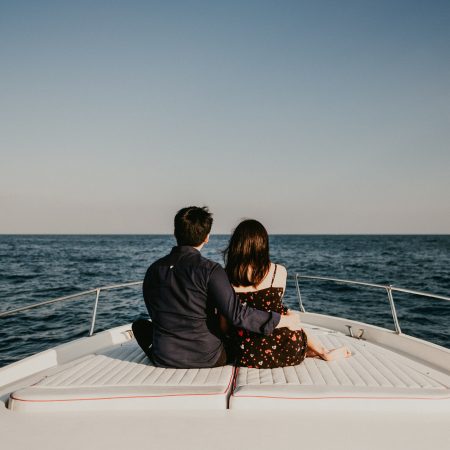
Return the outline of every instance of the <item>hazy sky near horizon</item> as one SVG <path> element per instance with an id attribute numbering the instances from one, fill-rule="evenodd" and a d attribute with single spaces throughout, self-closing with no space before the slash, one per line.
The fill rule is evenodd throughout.
<path id="1" fill-rule="evenodd" d="M 214 213 L 216 233 L 228 233 L 244 216 L 261 220 L 271 233 L 450 233 L 450 2 L 446 1 L 202 1 L 0 1 L 0 233 L 171 233 L 173 215 L 181 206 L 207 204 Z"/>

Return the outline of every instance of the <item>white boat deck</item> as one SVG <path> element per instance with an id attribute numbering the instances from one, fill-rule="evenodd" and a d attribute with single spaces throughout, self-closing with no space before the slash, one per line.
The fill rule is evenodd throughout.
<path id="1" fill-rule="evenodd" d="M 430 446 L 437 450 L 450 449 L 449 351 L 422 341 L 347 320 L 306 314 L 307 328 L 327 347 L 348 346 L 354 354 L 351 358 L 327 363 L 318 359 L 307 359 L 299 366 L 263 370 L 227 367 L 212 369 L 164 369 L 153 367 L 130 337 L 129 326 L 124 326 L 54 348 L 0 370 L 0 427 L 2 431 L 2 445 L 5 449 L 50 448 L 106 450 L 139 447 L 189 450 L 212 447 L 216 450 L 242 448 L 271 449 L 297 445 L 314 449 L 380 449 L 387 448 L 421 450 Z M 345 334 L 348 323 L 357 329 L 364 327 L 366 340 L 352 339 Z"/>
<path id="2" fill-rule="evenodd" d="M 164 369 L 153 366 L 133 339 L 77 359 L 44 374 L 37 382 L 11 393 L 8 407 L 14 411 L 108 410 L 159 409 L 293 409 L 297 410 L 334 409 L 341 411 L 348 409 L 369 410 L 379 408 L 381 401 L 400 411 L 436 409 L 436 402 L 450 413 L 450 376 L 397 353 L 369 342 L 348 337 L 341 333 L 317 327 L 308 327 L 309 331 L 328 349 L 346 345 L 354 354 L 349 358 L 328 362 L 315 358 L 307 358 L 301 365 L 272 369 L 234 368 L 230 366 L 208 369 Z"/>

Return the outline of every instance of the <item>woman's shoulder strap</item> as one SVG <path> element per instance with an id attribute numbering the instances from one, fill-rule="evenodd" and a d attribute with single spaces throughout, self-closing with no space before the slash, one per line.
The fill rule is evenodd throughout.
<path id="1" fill-rule="evenodd" d="M 275 264 L 275 267 L 271 283 L 271 287 L 272 287 L 275 279 L 277 268 L 277 264 Z"/>

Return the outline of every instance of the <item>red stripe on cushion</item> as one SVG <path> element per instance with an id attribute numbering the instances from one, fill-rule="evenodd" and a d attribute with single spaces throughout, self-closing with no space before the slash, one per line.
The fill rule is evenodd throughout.
<path id="1" fill-rule="evenodd" d="M 450 397 L 431 398 L 427 397 L 370 397 L 352 396 L 330 397 L 294 397 L 266 396 L 244 395 L 235 395 L 233 391 L 232 396 L 236 398 L 254 398 L 271 399 L 294 400 L 323 400 L 332 399 L 336 400 L 341 399 L 350 399 L 373 400 L 449 400 Z"/>

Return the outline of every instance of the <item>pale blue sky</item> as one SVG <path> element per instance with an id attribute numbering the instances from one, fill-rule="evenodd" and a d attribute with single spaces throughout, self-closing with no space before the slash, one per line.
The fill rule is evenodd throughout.
<path id="1" fill-rule="evenodd" d="M 232 1 L 226 2 L 204 1 L 157 2 L 147 1 L 0 1 L 0 233 L 171 233 L 173 215 L 182 205 L 209 205 L 215 216 L 215 232 L 228 233 L 244 216 L 259 219 L 274 233 L 450 233 L 450 2 L 432 1 Z"/>

